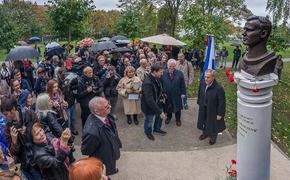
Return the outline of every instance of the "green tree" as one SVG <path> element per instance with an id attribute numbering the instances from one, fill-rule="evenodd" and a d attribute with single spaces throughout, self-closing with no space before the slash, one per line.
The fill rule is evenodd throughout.
<path id="1" fill-rule="evenodd" d="M 158 18 L 157 33 L 160 34 L 164 33 L 169 34 L 171 34 L 171 26 L 170 15 L 167 7 L 165 6 L 163 6 L 159 9 L 158 14 Z"/>
<path id="2" fill-rule="evenodd" d="M 231 34 L 233 30 L 233 26 L 232 25 L 233 21 L 244 19 L 252 14 L 246 7 L 243 0 L 226 0 L 222 1 L 218 0 L 197 0 L 189 6 L 184 10 L 183 17 L 182 25 L 187 33 L 192 35 L 193 44 L 200 47 L 204 45 L 205 38 L 206 34 L 210 34 L 214 35 L 217 42 L 220 43 L 227 39 L 227 35 Z"/>
<path id="3" fill-rule="evenodd" d="M 272 13 L 273 15 L 273 20 L 275 24 L 279 21 L 282 20 L 283 20 L 283 23 L 286 24 L 288 19 L 290 18 L 290 1 L 288 0 L 268 0 L 267 3 L 266 9 Z"/>
<path id="4" fill-rule="evenodd" d="M 139 36 L 141 31 L 141 28 L 139 24 L 140 20 L 137 12 L 132 10 L 127 10 L 129 11 L 123 11 L 119 20 L 116 26 L 117 32 L 119 32 L 121 34 L 126 35 L 126 36 L 134 39 L 135 38 Z"/>
<path id="5" fill-rule="evenodd" d="M 2 5 L 0 5 L 0 17 L 1 21 L 0 26 L 0 40 L 1 38 L 0 45 L 0 49 L 7 49 L 7 51 L 14 46 L 18 38 L 17 33 L 15 29 L 15 23 L 13 20 L 13 19 L 9 13 L 8 9 L 6 8 Z"/>
<path id="6" fill-rule="evenodd" d="M 169 24 L 168 22 L 167 26 L 169 30 L 168 31 L 171 36 L 175 36 L 176 31 L 179 19 L 179 15 L 182 8 L 185 8 L 190 1 L 188 0 L 151 0 L 155 3 L 159 4 L 163 9 L 167 11 L 168 12 L 162 14 L 167 16 L 164 17 L 169 20 Z M 158 24 L 163 23 L 161 18 Z"/>
<path id="7" fill-rule="evenodd" d="M 284 50 L 289 47 L 290 41 L 290 28 L 287 26 L 282 24 L 282 25 L 275 27 L 277 26 L 274 26 L 271 34 L 269 40 L 268 44 L 270 47 L 270 48 L 276 52 L 283 50 Z"/>
<path id="8" fill-rule="evenodd" d="M 89 19 L 90 19 L 89 21 L 93 29 L 93 34 L 95 34 L 97 38 L 99 38 L 107 36 L 114 36 L 112 35 L 117 33 L 116 32 L 115 24 L 118 20 L 121 15 L 121 12 L 116 10 L 107 11 L 101 10 L 96 10 L 92 12 Z"/>
<path id="9" fill-rule="evenodd" d="M 72 39 L 76 39 L 80 38 L 84 36 L 90 32 L 90 29 L 87 28 L 88 22 L 88 18 L 90 13 L 94 7 L 92 4 L 94 2 L 91 0 L 51 0 L 47 2 L 50 4 L 48 11 L 48 14 L 51 26 L 54 31 L 58 37 L 67 37 L 68 43 L 70 43 Z"/>
<path id="10" fill-rule="evenodd" d="M 138 20 L 140 28 L 139 29 L 138 36 L 142 37 L 151 35 L 155 35 L 157 30 L 158 16 L 158 10 L 156 6 L 154 5 L 154 1 L 150 0 L 119 0 L 119 8 L 121 8 L 123 14 L 126 14 L 127 12 L 134 13 Z"/>
<path id="11" fill-rule="evenodd" d="M 7 9 L 9 14 L 12 18 L 15 23 L 15 31 L 17 32 L 19 40 L 27 40 L 32 36 L 37 36 L 41 35 L 42 31 L 42 27 L 40 26 L 36 20 L 36 16 L 32 10 L 32 3 L 28 1 L 12 0 L 6 0 L 4 1 L 3 2 L 3 6 Z"/>
<path id="12" fill-rule="evenodd" d="M 140 38 L 141 37 L 149 36 L 154 35 L 155 35 L 157 31 L 158 15 L 158 9 L 152 4 L 154 3 L 148 3 L 144 5 L 139 12 L 141 13 L 140 21 L 140 25 L 142 29 Z"/>

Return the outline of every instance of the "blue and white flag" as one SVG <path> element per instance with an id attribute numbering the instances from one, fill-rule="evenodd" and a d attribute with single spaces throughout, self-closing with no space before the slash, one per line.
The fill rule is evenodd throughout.
<path id="1" fill-rule="evenodd" d="M 216 56 L 215 56 L 216 54 L 214 40 L 214 36 L 208 35 L 207 34 L 206 41 L 206 47 L 207 45 L 206 50 L 205 61 L 203 69 L 203 74 L 202 72 L 201 80 L 205 79 L 204 78 L 204 75 L 206 70 L 211 69 L 215 70 L 216 68 Z"/>

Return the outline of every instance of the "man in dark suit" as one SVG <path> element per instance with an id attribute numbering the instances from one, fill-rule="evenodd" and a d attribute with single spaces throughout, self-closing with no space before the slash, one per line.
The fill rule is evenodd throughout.
<path id="1" fill-rule="evenodd" d="M 89 106 L 91 113 L 88 118 L 86 122 L 83 130 L 81 150 L 82 154 L 95 157 L 101 160 L 105 164 L 106 168 L 106 174 L 111 175 L 116 173 L 119 171 L 116 167 L 116 160 L 120 159 L 120 154 L 121 142 L 119 138 L 115 122 L 114 121 L 114 117 L 110 115 L 111 107 L 109 103 L 105 98 L 101 97 L 95 97 L 89 101 Z"/>
<path id="2" fill-rule="evenodd" d="M 84 128 L 84 125 L 90 113 L 88 106 L 91 99 L 97 96 L 101 96 L 103 92 L 103 84 L 99 78 L 93 74 L 93 69 L 89 66 L 88 66 L 83 69 L 83 74 L 82 76 L 78 78 L 77 98 L 77 99 L 80 104 L 81 109 L 81 113 L 82 125 Z"/>
<path id="3" fill-rule="evenodd" d="M 209 145 L 212 145 L 216 143 L 217 136 L 219 132 L 222 132 L 226 128 L 224 119 L 226 106 L 225 93 L 223 88 L 215 79 L 215 71 L 210 69 L 205 72 L 205 80 L 201 81 L 200 83 L 197 104 L 198 102 L 199 108 L 198 122 L 197 125 L 198 129 L 202 130 L 203 132 L 199 139 L 202 140 L 207 139 L 205 138 L 210 137 Z"/>
<path id="4" fill-rule="evenodd" d="M 141 107 L 142 111 L 145 115 L 144 126 L 144 131 L 149 140 L 155 140 L 154 136 L 152 134 L 152 126 L 154 118 L 155 118 L 154 124 L 153 127 L 154 127 L 153 132 L 160 135 L 165 135 L 166 133 L 165 131 L 161 130 L 162 123 L 162 119 L 166 117 L 165 114 L 160 106 L 160 102 L 162 93 L 162 87 L 161 83 L 159 79 L 162 75 L 163 74 L 163 70 L 162 66 L 156 64 L 151 67 L 151 73 L 145 76 L 144 82 L 143 82 L 142 86 Z"/>
<path id="5" fill-rule="evenodd" d="M 236 46 L 236 47 L 233 52 L 234 56 L 232 65 L 233 66 L 231 67 L 236 69 L 240 58 L 241 56 L 241 49 L 240 51 L 239 46 Z"/>
<path id="6" fill-rule="evenodd" d="M 167 119 L 164 123 L 169 124 L 170 122 L 172 117 L 172 113 L 175 113 L 176 124 L 177 126 L 181 126 L 181 111 L 183 108 L 182 98 L 185 98 L 186 92 L 186 87 L 183 73 L 179 70 L 176 69 L 176 65 L 177 63 L 174 59 L 170 59 L 167 63 L 168 69 L 164 71 L 164 73 L 161 79 L 162 85 L 165 93 L 167 97 L 167 102 L 168 102 L 166 106 Z"/>

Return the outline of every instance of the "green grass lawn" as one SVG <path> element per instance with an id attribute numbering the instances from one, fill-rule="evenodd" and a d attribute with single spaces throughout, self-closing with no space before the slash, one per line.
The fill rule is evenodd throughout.
<path id="1" fill-rule="evenodd" d="M 290 76 L 287 75 L 290 74 L 290 63 L 285 63 L 284 68 L 282 74 L 282 78 L 278 85 L 273 88 L 273 109 L 272 132 L 272 139 L 290 158 L 290 101 L 290 97 L 288 93 L 290 93 Z M 236 137 L 237 125 L 237 103 L 236 84 L 230 82 L 225 74 L 225 70 L 217 70 L 217 81 L 224 87 L 226 94 L 226 113 L 225 120 L 228 128 L 233 137 Z M 189 88 L 189 97 L 197 97 L 200 74 L 199 72 L 195 72 L 194 82 Z"/>
<path id="2" fill-rule="evenodd" d="M 281 51 L 276 54 L 278 54 L 282 55 L 283 58 L 290 58 L 290 48 L 287 49 L 282 51 Z"/>

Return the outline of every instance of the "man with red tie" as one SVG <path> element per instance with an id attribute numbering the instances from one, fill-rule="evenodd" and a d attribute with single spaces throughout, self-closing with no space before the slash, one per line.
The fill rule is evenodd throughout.
<path id="1" fill-rule="evenodd" d="M 89 101 L 89 106 L 91 113 L 88 118 L 84 126 L 82 138 L 82 142 L 81 149 L 82 154 L 98 158 L 105 164 L 106 168 L 106 174 L 111 175 L 116 173 L 119 171 L 116 167 L 116 160 L 120 159 L 120 154 L 121 142 L 119 138 L 118 133 L 116 126 L 114 117 L 110 115 L 111 107 L 109 103 L 105 98 L 101 97 L 95 97 Z"/>
<path id="2" fill-rule="evenodd" d="M 166 121 L 165 119 L 165 124 L 169 124 L 171 120 L 173 112 L 175 114 L 176 124 L 177 126 L 181 126 L 181 111 L 183 108 L 182 98 L 184 98 L 186 94 L 186 87 L 183 73 L 179 70 L 176 69 L 176 64 L 177 64 L 176 60 L 172 59 L 168 59 L 167 65 L 168 69 L 164 71 L 163 75 L 162 75 L 161 79 L 163 90 L 167 97 L 167 102 L 165 110 L 167 117 Z"/>

